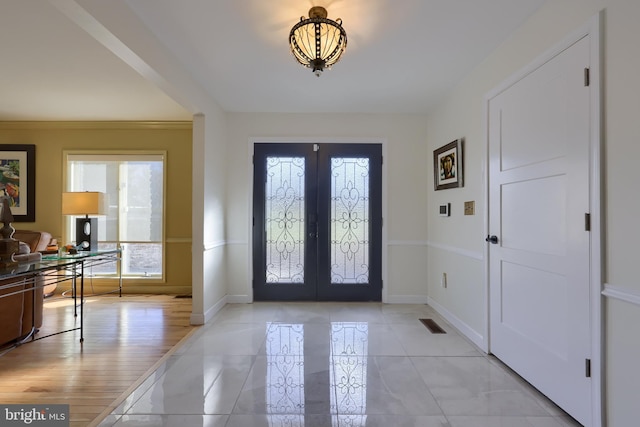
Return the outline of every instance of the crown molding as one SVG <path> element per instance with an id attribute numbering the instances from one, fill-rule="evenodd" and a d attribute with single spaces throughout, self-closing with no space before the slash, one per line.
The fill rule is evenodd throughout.
<path id="1" fill-rule="evenodd" d="M 165 130 L 174 129 L 192 129 L 193 121 L 0 121 L 0 129 L 8 129 L 12 130 L 21 129 L 67 129 L 71 130 L 96 129 L 161 129 Z"/>

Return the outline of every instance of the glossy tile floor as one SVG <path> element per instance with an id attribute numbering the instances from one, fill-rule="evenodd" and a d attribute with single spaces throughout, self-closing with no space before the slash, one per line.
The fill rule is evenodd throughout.
<path id="1" fill-rule="evenodd" d="M 494 358 L 483 354 L 426 305 L 390 305 L 375 303 L 257 303 L 226 306 L 213 321 L 196 332 L 102 422 L 99 426 L 306 427 L 554 427 L 579 425 L 539 393 Z M 420 318 L 433 318 L 447 334 L 433 334 L 420 322 Z"/>

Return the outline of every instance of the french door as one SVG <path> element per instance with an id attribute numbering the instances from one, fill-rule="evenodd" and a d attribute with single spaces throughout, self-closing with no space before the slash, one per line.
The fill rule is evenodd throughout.
<path id="1" fill-rule="evenodd" d="M 382 285 L 381 272 L 381 258 L 382 218 L 381 214 L 382 160 L 381 144 L 298 144 L 256 143 L 254 147 L 253 252 L 253 283 L 255 300 L 322 300 L 345 301 L 380 301 Z"/>

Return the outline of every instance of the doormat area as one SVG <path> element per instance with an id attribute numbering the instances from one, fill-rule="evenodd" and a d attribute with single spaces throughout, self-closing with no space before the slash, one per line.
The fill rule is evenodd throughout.
<path id="1" fill-rule="evenodd" d="M 429 330 L 431 333 L 436 334 L 446 334 L 446 331 L 439 326 L 433 319 L 419 319 Z"/>

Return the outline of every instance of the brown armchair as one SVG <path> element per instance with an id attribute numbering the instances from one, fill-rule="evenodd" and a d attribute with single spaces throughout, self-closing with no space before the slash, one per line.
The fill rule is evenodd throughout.
<path id="1" fill-rule="evenodd" d="M 31 253 L 42 253 L 46 251 L 48 246 L 52 239 L 52 235 L 48 232 L 44 231 L 22 230 L 16 229 L 12 237 L 14 239 L 26 243 L 29 247 Z M 55 283 L 44 287 L 44 296 L 47 297 L 53 294 L 57 286 Z"/>
<path id="2" fill-rule="evenodd" d="M 0 280 L 0 347 L 17 343 L 33 334 L 42 326 L 43 318 L 43 301 L 44 295 L 52 294 L 56 287 L 55 284 L 44 286 L 44 276 L 35 274 L 15 278 L 11 277 Z M 15 268 L 16 273 L 23 271 L 29 263 L 39 261 L 42 257 L 41 252 L 46 251 L 52 237 L 50 233 L 44 231 L 16 230 L 11 238 L 22 242 L 19 253 L 14 255 L 14 259 L 20 263 Z M 35 291 L 30 289 L 35 287 Z"/>
<path id="3" fill-rule="evenodd" d="M 31 253 L 40 252 L 46 251 L 47 247 L 51 241 L 52 235 L 45 231 L 19 230 L 16 229 L 12 237 L 12 238 L 26 243 L 29 245 Z"/>
<path id="4" fill-rule="evenodd" d="M 17 343 L 33 334 L 42 326 L 43 316 L 43 276 L 39 274 L 5 278 L 0 281 L 0 347 Z M 16 273 L 24 272 L 30 262 L 38 261 L 41 257 L 40 253 L 17 255 L 13 258 L 22 263 L 14 269 Z"/>

